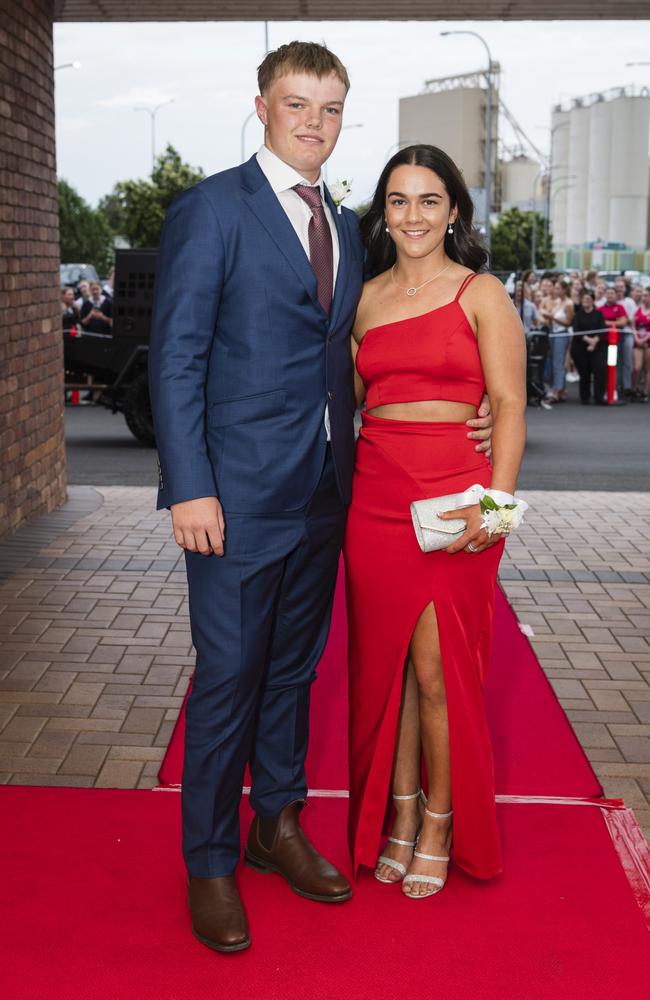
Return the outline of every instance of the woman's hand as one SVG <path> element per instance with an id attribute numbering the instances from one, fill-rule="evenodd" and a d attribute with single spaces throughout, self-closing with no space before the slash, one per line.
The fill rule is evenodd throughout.
<path id="1" fill-rule="evenodd" d="M 475 447 L 475 451 L 485 453 L 490 460 L 492 449 L 492 434 L 493 422 L 490 404 L 487 394 L 485 394 L 477 412 L 477 417 L 466 421 L 466 426 L 472 428 L 467 437 L 480 442 Z"/>
<path id="2" fill-rule="evenodd" d="M 482 515 L 479 503 L 453 511 L 445 512 L 438 515 L 442 520 L 450 520 L 456 518 L 462 518 L 466 523 L 466 529 L 462 536 L 445 549 L 446 553 L 453 554 L 465 550 L 473 554 L 479 553 L 496 544 L 502 539 L 503 535 L 499 533 L 495 533 L 490 536 L 481 526 Z"/>

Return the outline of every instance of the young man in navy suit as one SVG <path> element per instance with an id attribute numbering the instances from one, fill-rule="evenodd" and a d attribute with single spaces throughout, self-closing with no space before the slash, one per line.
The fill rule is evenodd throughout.
<path id="1" fill-rule="evenodd" d="M 188 704 L 183 789 L 183 841 L 194 933 L 203 943 L 219 951 L 242 950 L 250 944 L 248 925 L 233 875 L 240 858 L 239 806 L 246 763 L 250 763 L 254 817 L 246 853 L 250 865 L 284 875 L 294 890 L 309 899 L 336 903 L 351 897 L 350 884 L 309 843 L 297 819 L 307 794 L 304 765 L 308 736 L 310 688 L 327 636 L 352 472 L 354 399 L 349 334 L 362 284 L 363 250 L 353 211 L 336 209 L 320 173 L 338 138 L 349 81 L 344 65 L 322 45 L 294 42 L 267 56 L 260 68 L 257 113 L 265 128 L 264 147 L 245 164 L 210 177 L 177 197 L 167 214 L 160 251 L 149 367 L 160 471 L 158 507 L 170 507 L 175 539 L 186 552 L 192 634 L 197 653 L 196 673 Z"/>
<path id="2" fill-rule="evenodd" d="M 259 69 L 256 110 L 265 128 L 263 148 L 245 164 L 210 177 L 176 197 L 167 215 L 161 243 L 149 363 L 151 392 L 160 465 L 158 506 L 171 508 L 174 537 L 186 554 L 192 635 L 198 658 L 188 706 L 182 802 L 184 856 L 188 872 L 193 931 L 204 944 L 218 951 L 240 951 L 250 944 L 249 928 L 233 875 L 240 859 L 239 807 L 245 767 L 251 765 L 253 821 L 246 850 L 248 864 L 282 875 L 300 896 L 324 902 L 342 902 L 352 895 L 348 881 L 315 850 L 298 824 L 307 792 L 304 767 L 308 738 L 310 688 L 327 636 L 353 466 L 355 405 L 349 335 L 363 280 L 363 249 L 354 212 L 344 208 L 339 214 L 320 173 L 338 138 L 349 80 L 342 62 L 321 44 L 294 42 L 268 54 Z"/>

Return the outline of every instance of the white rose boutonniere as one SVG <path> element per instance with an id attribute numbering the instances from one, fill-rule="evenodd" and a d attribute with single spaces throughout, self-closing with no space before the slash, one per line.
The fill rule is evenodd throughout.
<path id="1" fill-rule="evenodd" d="M 337 181 L 331 185 L 328 185 L 331 196 L 336 206 L 338 214 L 341 214 L 341 206 L 344 200 L 350 195 L 352 190 L 350 184 L 346 179 L 341 181 Z"/>

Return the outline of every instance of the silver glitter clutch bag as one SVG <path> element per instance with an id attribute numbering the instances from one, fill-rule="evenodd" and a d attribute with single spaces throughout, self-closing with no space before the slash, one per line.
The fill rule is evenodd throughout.
<path id="1" fill-rule="evenodd" d="M 416 536 L 421 549 L 425 552 L 435 551 L 446 548 L 455 541 L 459 539 L 466 529 L 466 521 L 461 518 L 455 518 L 451 520 L 440 520 L 438 514 L 474 504 L 478 501 L 472 496 L 468 496 L 470 490 L 466 492 L 415 501 L 410 505 L 410 509 Z"/>

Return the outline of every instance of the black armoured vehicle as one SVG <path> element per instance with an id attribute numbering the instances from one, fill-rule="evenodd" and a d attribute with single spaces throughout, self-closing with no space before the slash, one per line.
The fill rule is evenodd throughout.
<path id="1" fill-rule="evenodd" d="M 116 251 L 112 333 L 96 334 L 81 331 L 79 335 L 64 333 L 65 390 L 89 395 L 94 403 L 124 414 L 128 428 L 141 443 L 155 447 L 155 442 L 148 386 L 148 352 L 157 250 L 137 249 Z"/>

